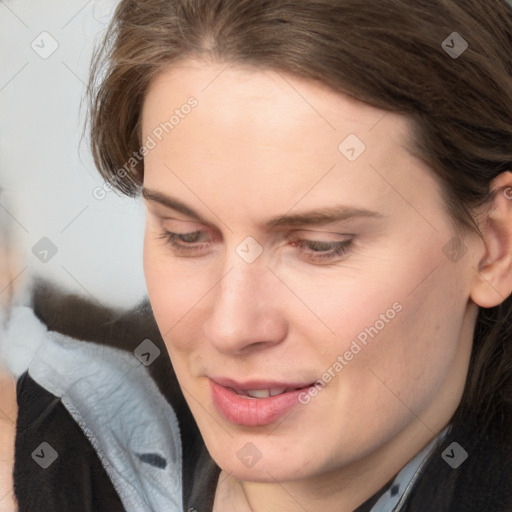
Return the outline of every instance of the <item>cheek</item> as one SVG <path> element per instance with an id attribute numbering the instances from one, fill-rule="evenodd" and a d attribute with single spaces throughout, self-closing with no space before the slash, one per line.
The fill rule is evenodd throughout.
<path id="1" fill-rule="evenodd" d="M 195 347 L 193 340 L 200 340 L 196 330 L 202 323 L 195 320 L 200 312 L 202 300 L 206 297 L 211 286 L 209 278 L 203 269 L 191 269 L 190 265 L 186 264 L 175 258 L 170 258 L 168 249 L 165 245 L 163 240 L 156 240 L 153 234 L 146 232 L 144 241 L 143 260 L 144 271 L 148 295 L 157 324 L 170 354 L 178 350 L 190 351 Z"/>
<path id="2" fill-rule="evenodd" d="M 461 355 L 461 332 L 464 313 L 464 301 L 451 290 L 449 278 L 441 273 L 408 296 L 404 293 L 390 294 L 388 300 L 398 299 L 403 308 L 389 323 L 382 325 L 375 321 L 383 311 L 374 310 L 373 317 L 367 317 L 367 322 L 361 332 L 368 335 L 366 345 L 359 343 L 362 350 L 345 369 L 345 384 L 341 392 L 347 400 L 352 396 L 358 396 L 361 406 L 370 407 L 382 418 L 389 417 L 390 413 L 396 418 L 407 416 L 412 411 L 421 412 L 440 390 L 443 384 L 452 378 L 451 373 L 463 371 L 457 362 Z"/>
<path id="3" fill-rule="evenodd" d="M 465 284 L 461 272 L 457 276 L 452 265 L 435 247 L 421 248 L 417 255 L 409 255 L 397 271 L 396 265 L 386 268 L 376 262 L 361 280 L 346 281 L 344 288 L 331 296 L 332 301 L 317 311 L 336 333 L 328 351 L 323 346 L 322 365 L 328 371 L 342 355 L 343 369 L 336 374 L 342 376 L 337 392 L 344 395 L 344 400 L 350 401 L 350 397 L 357 397 L 358 403 L 377 401 L 372 407 L 385 409 L 392 402 L 401 403 L 393 393 L 404 398 L 409 403 L 418 405 L 436 392 L 447 377 L 460 351 L 460 337 L 467 301 Z M 385 278 L 386 286 L 375 285 Z"/>
<path id="4" fill-rule="evenodd" d="M 178 281 L 179 277 L 164 254 L 165 248 L 163 240 L 155 240 L 154 234 L 147 229 L 144 238 L 143 263 L 145 279 L 148 294 L 154 315 L 160 331 L 165 340 L 174 328 L 179 318 L 181 291 Z"/>
<path id="5" fill-rule="evenodd" d="M 401 298 L 402 310 L 382 328 L 376 321 L 397 295 L 392 293 L 369 312 L 346 315 L 346 322 L 356 334 L 346 338 L 330 351 L 329 355 L 324 354 L 322 364 L 318 367 L 322 373 L 330 370 L 335 376 L 309 405 L 315 428 L 321 429 L 327 437 L 337 438 L 342 434 L 347 443 L 343 449 L 346 457 L 356 456 L 362 450 L 370 450 L 377 444 L 390 438 L 416 418 L 420 418 L 432 429 L 437 428 L 436 419 L 424 414 L 449 388 L 448 394 L 456 395 L 464 380 L 464 367 L 467 362 L 468 350 L 461 351 L 459 341 L 462 313 L 460 298 L 446 296 L 442 290 L 448 287 L 449 282 L 431 282 L 432 289 Z M 367 334 L 366 345 L 357 339 L 357 333 Z M 338 373 L 333 366 L 337 361 L 343 367 Z M 354 339 L 360 348 L 350 347 Z M 335 409 L 337 422 L 331 420 Z M 344 357 L 347 350 L 351 359 Z M 443 403 L 453 403 L 450 399 Z M 341 364 L 338 355 L 343 357 Z"/>

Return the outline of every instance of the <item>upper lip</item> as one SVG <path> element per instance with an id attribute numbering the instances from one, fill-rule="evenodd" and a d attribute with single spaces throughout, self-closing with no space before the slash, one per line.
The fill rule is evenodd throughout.
<path id="1" fill-rule="evenodd" d="M 209 377 L 211 380 L 220 385 L 228 388 L 232 388 L 238 391 L 263 390 L 264 389 L 296 389 L 306 387 L 312 385 L 314 381 L 307 382 L 291 381 L 278 381 L 272 380 L 254 379 L 243 381 L 237 381 L 233 379 L 225 377 Z"/>

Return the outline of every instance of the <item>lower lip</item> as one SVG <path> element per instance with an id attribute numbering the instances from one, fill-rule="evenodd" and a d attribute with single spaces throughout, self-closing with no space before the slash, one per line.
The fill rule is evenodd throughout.
<path id="1" fill-rule="evenodd" d="M 254 398 L 244 397 L 235 392 L 233 389 L 222 386 L 210 380 L 211 390 L 213 402 L 219 412 L 229 421 L 235 424 L 253 427 L 267 425 L 273 423 L 287 414 L 296 406 L 300 404 L 298 399 L 300 394 L 309 388 L 307 387 L 264 398 Z"/>

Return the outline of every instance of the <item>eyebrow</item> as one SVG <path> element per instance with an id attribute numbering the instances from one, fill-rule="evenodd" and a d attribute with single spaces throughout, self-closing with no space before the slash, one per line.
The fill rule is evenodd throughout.
<path id="1" fill-rule="evenodd" d="M 312 210 L 307 212 L 294 214 L 287 214 L 274 217 L 267 223 L 271 228 L 303 225 L 318 225 L 327 224 L 338 221 L 348 220 L 354 218 L 384 218 L 384 215 L 378 212 L 362 208 L 351 207 L 343 205 L 338 205 L 331 207 L 326 207 Z"/>
<path id="2" fill-rule="evenodd" d="M 142 190 L 142 195 L 145 200 L 158 203 L 168 208 L 175 210 L 203 223 L 207 223 L 196 211 L 177 200 L 163 194 L 143 187 Z"/>
<path id="3" fill-rule="evenodd" d="M 384 218 L 385 216 L 378 212 L 362 208 L 352 207 L 341 205 L 335 205 L 337 206 L 320 208 L 300 213 L 279 215 L 271 218 L 265 223 L 269 229 L 275 228 L 299 226 L 318 225 L 328 224 L 333 222 L 342 221 L 354 218 Z M 181 202 L 162 193 L 143 188 L 142 195 L 147 201 L 155 202 L 184 214 L 193 219 L 205 224 L 211 224 L 194 210 Z"/>

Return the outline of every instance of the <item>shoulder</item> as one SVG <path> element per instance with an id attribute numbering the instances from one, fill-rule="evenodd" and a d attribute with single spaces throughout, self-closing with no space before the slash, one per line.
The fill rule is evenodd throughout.
<path id="1" fill-rule="evenodd" d="M 20 507 L 27 508 L 28 500 L 44 501 L 48 510 L 62 510 L 70 494 L 54 491 L 59 489 L 76 487 L 92 495 L 101 494 L 103 509 L 95 506 L 94 510 L 120 510 L 121 504 L 116 501 L 127 493 L 138 495 L 138 481 L 150 487 L 166 475 L 167 502 L 171 502 L 186 489 L 184 497 L 191 509 L 204 498 L 204 487 L 196 482 L 213 484 L 218 477 L 218 470 L 210 458 L 182 393 L 147 299 L 128 310 L 111 308 L 78 295 L 69 294 L 48 282 L 41 282 L 34 287 L 28 314 L 41 325 L 43 340 L 36 357 L 30 359 L 30 372 L 26 369 L 18 378 L 17 401 L 19 408 L 17 419 L 16 460 L 17 464 L 14 476 Z M 43 436 L 57 453 L 73 453 L 73 457 L 62 458 L 41 478 L 36 465 L 26 463 Z M 134 355 L 140 344 L 149 339 L 159 350 L 159 356 L 148 366 L 142 365 Z M 118 482 L 117 474 L 125 474 L 135 467 L 134 484 L 125 491 L 126 483 Z M 91 482 L 90 488 L 81 481 L 81 475 L 91 473 L 92 465 L 96 476 Z M 26 329 L 20 328 L 14 338 L 18 347 L 26 334 Z M 24 327 L 26 318 L 16 324 L 16 315 L 11 315 L 13 325 Z M 37 426 L 25 434 L 25 427 L 37 421 Z M 140 495 L 156 494 L 147 490 L 140 490 Z M 95 401 L 95 393 L 101 393 L 103 398 Z M 116 449 L 118 442 L 129 449 Z M 90 385 L 90 375 L 94 375 L 94 386 Z M 86 430 L 80 416 L 87 419 Z M 141 437 L 137 433 L 143 430 L 148 434 Z M 177 489 L 171 489 L 168 482 L 173 482 Z M 116 372 L 120 372 L 119 378 L 112 378 Z M 108 386 L 116 386 L 111 393 Z M 117 411 L 114 416 L 107 411 Z"/>
<path id="2" fill-rule="evenodd" d="M 512 510 L 512 406 L 504 403 L 497 414 L 487 416 L 472 414 L 459 410 L 451 423 L 452 427 L 444 440 L 432 454 L 423 474 L 413 488 L 404 511 L 433 510 L 440 512 L 478 512 L 482 510 L 489 512 L 500 512 Z"/>
<path id="3" fill-rule="evenodd" d="M 166 349 L 146 300 L 129 310 L 117 309 L 65 292 L 49 283 L 41 283 L 34 289 L 30 306 L 24 310 L 41 328 L 42 341 L 28 368 L 19 376 L 17 387 L 18 414 L 14 479 L 20 508 L 27 510 L 43 501 L 47 510 L 122 510 L 122 502 L 141 505 L 145 498 L 155 501 L 155 510 L 160 510 L 159 499 L 172 504 L 181 494 L 182 440 L 179 433 L 184 431 L 185 402 L 173 373 Z M 43 474 L 29 458 L 43 438 L 57 455 L 66 453 L 66 457 L 55 457 L 53 462 Z M 136 357 L 136 349 L 147 339 L 157 346 L 160 353 L 148 367 Z M 16 342 L 27 336 L 24 324 L 16 315 L 17 310 L 11 314 L 10 332 Z M 155 491 L 164 480 L 165 492 Z M 87 497 L 102 498 L 93 504 Z"/>
<path id="4" fill-rule="evenodd" d="M 14 499 L 13 482 L 14 450 L 17 412 L 16 391 L 16 386 L 15 377 L 0 369 L 0 497 L 6 497 L 2 499 L 2 510 L 6 512 L 15 512 L 17 509 Z"/>

